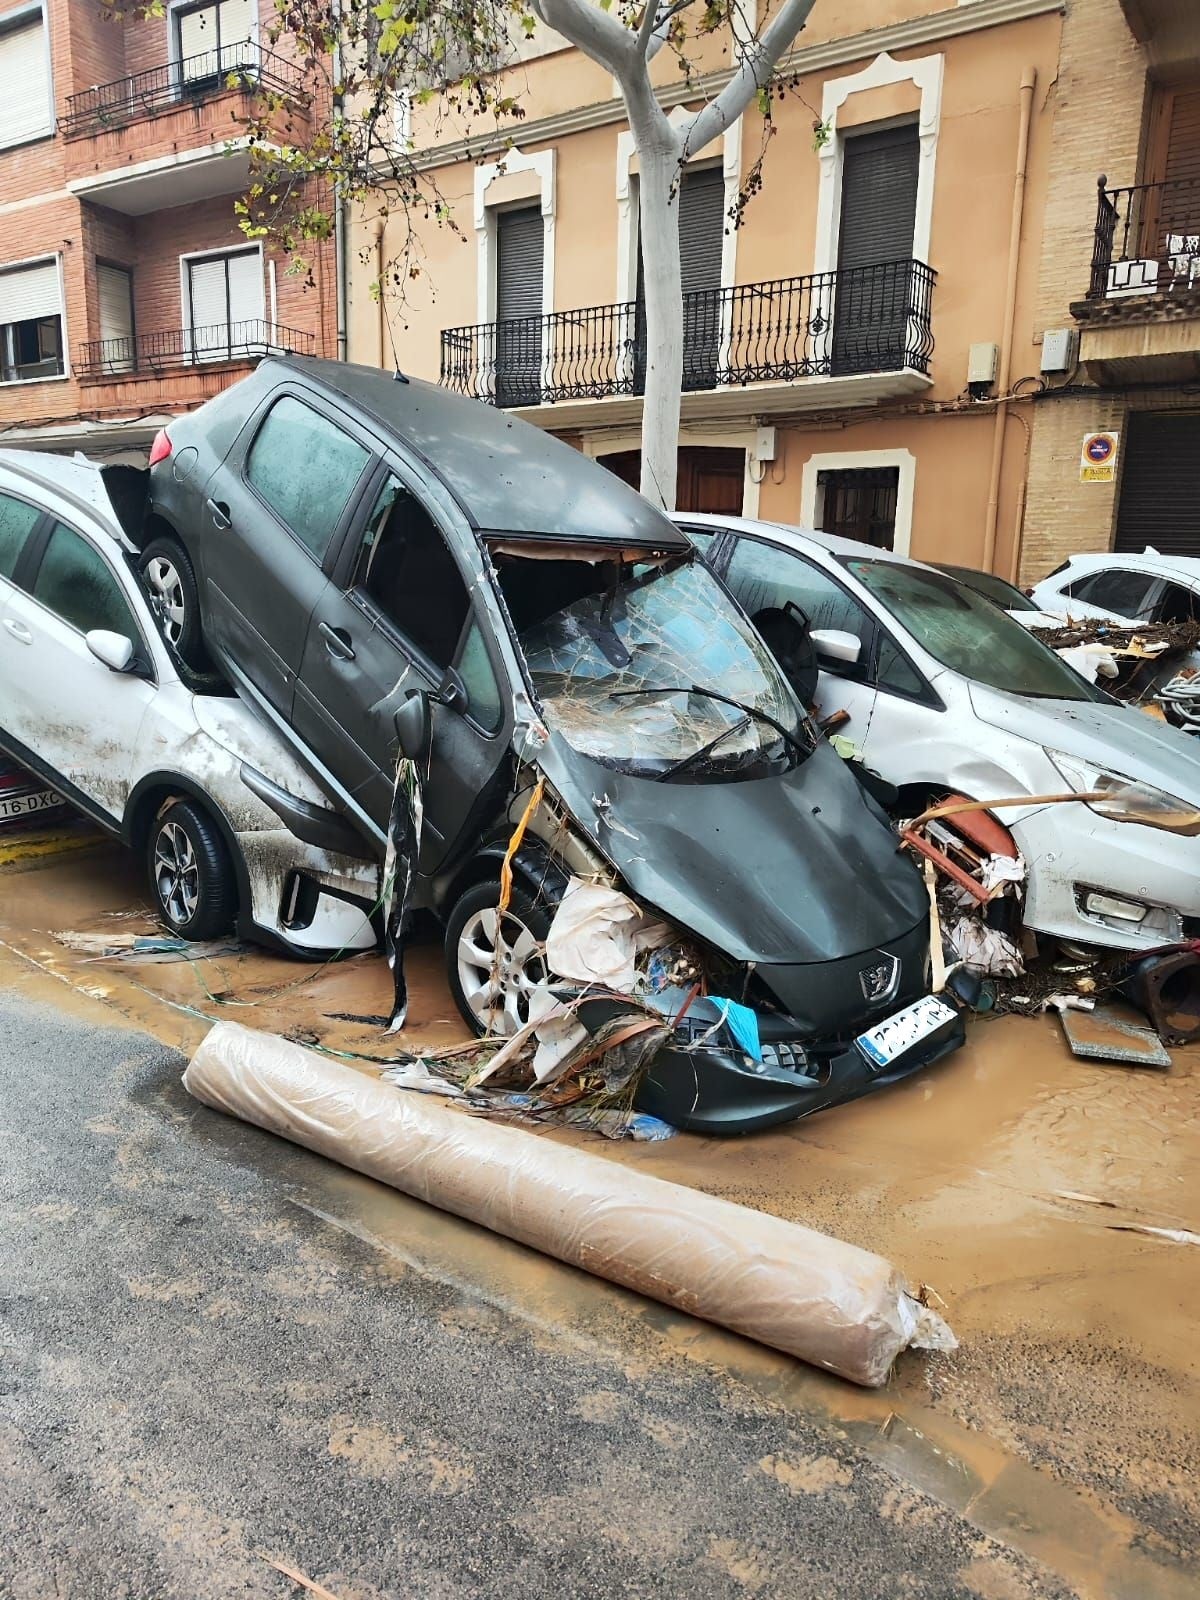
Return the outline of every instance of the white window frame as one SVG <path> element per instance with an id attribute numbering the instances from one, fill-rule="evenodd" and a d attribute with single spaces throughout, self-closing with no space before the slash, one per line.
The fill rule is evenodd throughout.
<path id="1" fill-rule="evenodd" d="M 861 451 L 831 452 L 811 455 L 803 465 L 801 480 L 800 527 L 809 529 L 816 528 L 816 506 L 819 472 L 898 467 L 897 501 L 892 553 L 907 557 L 910 552 L 916 465 L 916 457 L 906 448 Z"/>
<path id="2" fill-rule="evenodd" d="M 266 282 L 262 242 L 258 241 L 247 245 L 229 245 L 181 254 L 179 258 L 181 305 L 181 326 L 186 337 L 187 357 L 190 361 L 199 363 L 201 359 L 192 348 L 193 325 L 189 275 L 189 265 L 193 262 L 255 252 L 259 260 L 259 271 L 263 289 L 262 303 L 264 322 L 272 305 L 271 285 Z"/>
<path id="3" fill-rule="evenodd" d="M 0 379 L 0 390 L 29 385 L 69 381 L 71 376 L 70 353 L 68 334 L 63 257 L 61 252 L 46 252 L 36 256 L 15 261 L 0 263 L 0 271 L 18 270 L 25 267 L 38 266 L 53 260 L 56 266 L 59 288 L 61 338 L 63 361 L 62 373 L 35 378 Z"/>
<path id="4" fill-rule="evenodd" d="M 556 149 L 552 147 L 528 155 L 513 146 L 499 161 L 482 164 L 474 169 L 473 219 L 476 236 L 477 279 L 477 324 L 493 325 L 493 335 L 482 338 L 480 361 L 482 369 L 475 380 L 486 389 L 491 365 L 488 349 L 493 345 L 497 298 L 497 214 L 516 205 L 539 203 L 543 220 L 542 317 L 550 316 L 554 311 L 555 261 Z M 520 201 L 489 203 L 488 192 L 497 179 L 525 171 L 536 175 L 538 193 Z M 543 339 L 540 385 L 543 392 L 551 385 L 553 357 L 552 340 Z"/>
<path id="5" fill-rule="evenodd" d="M 45 131 L 15 139 L 3 138 L 3 121 L 0 117 L 0 150 L 17 148 L 54 137 L 57 131 L 56 100 L 53 55 L 50 32 L 50 20 L 46 0 L 30 0 L 32 2 L 0 15 L 0 35 L 27 25 L 39 18 L 46 61 L 48 97 L 48 125 Z"/>

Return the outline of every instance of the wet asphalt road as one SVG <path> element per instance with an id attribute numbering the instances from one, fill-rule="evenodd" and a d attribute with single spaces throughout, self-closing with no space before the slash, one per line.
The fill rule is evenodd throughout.
<path id="1" fill-rule="evenodd" d="M 101 1008 L 48 1005 L 40 989 L 20 981 L 0 994 L 0 1589 L 3 1600 L 190 1600 L 301 1595 L 264 1557 L 300 1570 L 344 1600 L 495 1596 L 915 1596 L 1060 1596 L 1069 1590 L 809 1421 L 773 1408 L 719 1373 L 556 1332 L 501 1311 L 322 1220 L 312 1201 L 340 1169 L 193 1104 L 178 1086 L 181 1058 L 145 1036 L 107 1025 Z"/>

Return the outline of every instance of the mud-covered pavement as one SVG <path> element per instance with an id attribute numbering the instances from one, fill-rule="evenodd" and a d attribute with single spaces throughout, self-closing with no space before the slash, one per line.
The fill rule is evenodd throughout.
<path id="1" fill-rule="evenodd" d="M 373 957 L 318 971 L 252 953 L 198 963 L 90 962 L 54 943 L 52 930 L 141 929 L 137 868 L 109 845 L 64 851 L 0 862 L 0 1115 L 8 1151 L 0 1180 L 0 1597 L 300 1594 L 262 1556 L 305 1570 L 344 1600 L 423 1594 L 977 1595 L 986 1600 L 1045 1594 L 1168 1596 L 1195 1594 L 1200 1403 L 1196 1336 L 1198 1250 L 1128 1228 L 1200 1226 L 1199 1052 L 1176 1051 L 1169 1074 L 1100 1066 L 1071 1059 L 1053 1021 L 980 1021 L 961 1054 L 898 1088 L 778 1132 L 732 1143 L 681 1136 L 656 1147 L 588 1142 L 607 1157 L 810 1223 L 886 1254 L 942 1297 L 962 1347 L 950 1357 L 906 1357 L 886 1392 L 870 1395 L 552 1263 L 190 1103 L 177 1084 L 180 1057 L 219 1015 L 368 1055 L 386 1055 L 387 971 Z M 409 1046 L 461 1038 L 433 945 L 414 952 Z"/>

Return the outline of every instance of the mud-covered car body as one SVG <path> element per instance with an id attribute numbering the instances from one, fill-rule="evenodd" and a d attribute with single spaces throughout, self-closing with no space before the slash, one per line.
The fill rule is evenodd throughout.
<path id="1" fill-rule="evenodd" d="M 254 376 L 170 428 L 170 453 L 153 468 L 145 536 L 181 539 L 201 597 L 205 646 L 239 689 L 263 709 L 380 852 L 386 848 L 397 758 L 397 718 L 417 695 L 431 708 L 420 860 L 411 904 L 430 907 L 454 927 L 453 907 L 476 885 L 495 880 L 536 774 L 549 785 L 512 865 L 527 894 L 553 905 L 573 874 L 613 874 L 635 900 L 700 942 L 760 1015 L 763 1059 L 753 1062 L 718 1019 L 684 1018 L 652 1070 L 641 1102 L 682 1126 L 739 1130 L 804 1114 L 910 1072 L 961 1041 L 958 1023 L 875 1072 L 853 1043 L 858 1033 L 926 993 L 928 900 L 885 820 L 814 731 L 761 643 L 685 537 L 635 492 L 542 431 L 431 386 L 352 366 L 294 359 L 264 361 Z"/>
<path id="2" fill-rule="evenodd" d="M 139 849 L 165 802 L 183 796 L 204 807 L 220 832 L 236 877 L 239 933 L 296 955 L 371 947 L 377 939 L 368 914 L 378 889 L 378 866 L 286 746 L 236 696 L 194 693 L 160 635 L 130 559 L 131 553 L 95 465 L 34 452 L 0 450 L 0 746 L 109 832 Z M 125 671 L 107 667 L 88 645 L 95 632 L 130 640 L 134 652 Z"/>

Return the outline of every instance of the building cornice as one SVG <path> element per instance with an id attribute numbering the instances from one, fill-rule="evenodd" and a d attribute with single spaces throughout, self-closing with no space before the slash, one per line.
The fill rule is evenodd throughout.
<path id="1" fill-rule="evenodd" d="M 961 35 L 1064 10 L 1067 0 L 962 0 L 957 6 L 793 51 L 781 61 L 778 72 L 784 76 L 814 73 L 872 58 L 880 53 L 917 48 Z M 524 148 L 626 120 L 623 102 L 616 98 L 574 108 L 542 118 L 524 120 L 505 130 L 495 130 L 414 151 L 410 159 L 418 171 L 494 156 L 515 141 Z M 686 102 L 713 97 L 729 80 L 732 72 L 726 69 L 699 77 L 689 85 L 673 85 L 659 94 L 660 102 L 668 109 Z"/>

